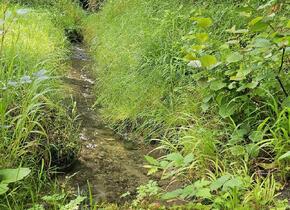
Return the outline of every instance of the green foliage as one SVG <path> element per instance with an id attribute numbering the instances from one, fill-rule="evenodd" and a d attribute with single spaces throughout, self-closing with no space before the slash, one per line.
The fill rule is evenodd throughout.
<path id="1" fill-rule="evenodd" d="M 178 124 L 186 122 L 190 117 L 184 113 L 180 113 L 179 108 L 181 106 L 194 112 L 196 104 L 188 96 L 184 95 L 178 87 L 176 78 L 183 76 L 176 69 L 182 70 L 185 65 L 178 59 L 179 51 L 181 46 L 179 42 L 189 24 L 185 21 L 188 15 L 184 15 L 188 10 L 184 4 L 183 8 L 178 2 L 134 1 L 108 1 L 100 13 L 90 16 L 84 20 L 86 38 L 91 44 L 92 55 L 95 59 L 97 63 L 96 72 L 99 80 L 97 88 L 100 94 L 98 94 L 99 101 L 103 106 L 103 115 L 113 123 L 118 123 L 120 129 L 128 129 L 133 130 L 142 127 L 142 132 L 146 135 L 155 136 L 167 128 L 173 127 Z M 157 131 L 152 134 L 152 130 Z M 178 96 L 180 100 L 174 97 Z M 127 125 L 129 120 L 130 125 Z"/>
<path id="2" fill-rule="evenodd" d="M 79 205 L 84 201 L 86 197 L 81 196 L 77 196 L 75 199 L 71 200 L 70 201 L 70 202 L 66 204 L 64 203 L 65 199 L 65 195 L 63 194 L 52 194 L 54 195 L 47 196 L 43 196 L 42 199 L 45 203 L 46 201 L 46 205 L 50 206 L 49 208 L 53 209 L 66 210 L 70 210 L 79 208 Z M 29 208 L 29 210 L 41 210 L 45 209 L 44 205 L 38 204 L 34 204 L 33 207 Z"/>
<path id="3" fill-rule="evenodd" d="M 132 205 L 136 207 L 140 205 L 140 203 L 145 201 L 146 200 L 151 199 L 153 202 L 155 198 L 156 199 L 159 193 L 160 188 L 158 186 L 157 182 L 155 181 L 150 180 L 147 184 L 142 185 L 137 188 L 137 194 L 136 198 L 132 203 Z M 152 199 L 153 197 L 153 201 Z"/>
<path id="4" fill-rule="evenodd" d="M 285 140 L 285 134 L 290 132 L 287 123 L 281 124 L 277 127 L 276 119 L 281 117 L 285 118 L 283 104 L 279 102 L 287 100 L 289 83 L 289 75 L 285 69 L 287 69 L 287 49 L 290 45 L 289 38 L 289 31 L 287 28 L 287 20 L 284 15 L 275 14 L 271 9 L 275 6 L 279 6 L 284 7 L 284 5 L 277 4 L 272 0 L 263 5 L 260 5 L 257 9 L 250 4 L 243 5 L 235 10 L 236 15 L 240 17 L 239 28 L 235 25 L 228 29 L 225 37 L 221 37 L 211 33 L 215 23 L 213 19 L 209 22 L 214 22 L 212 26 L 205 27 L 201 25 L 198 20 L 205 17 L 197 17 L 191 18 L 195 23 L 194 27 L 184 39 L 186 45 L 185 49 L 187 53 L 185 59 L 191 69 L 192 81 L 198 86 L 202 81 L 206 94 L 203 100 L 203 111 L 207 111 L 209 108 L 217 105 L 219 109 L 219 115 L 231 124 L 233 132 L 228 142 L 229 150 L 232 155 L 238 157 L 243 157 L 247 162 L 250 156 L 256 158 L 260 153 L 265 144 L 266 139 L 282 135 Z M 270 145 L 274 148 L 276 159 L 281 155 L 281 150 L 288 151 L 288 145 L 279 141 L 271 141 Z M 200 34 L 207 39 L 200 38 Z M 198 63 L 202 65 L 192 65 Z M 272 126 L 276 128 L 274 132 Z M 283 129 L 283 134 L 279 132 Z"/>
<path id="5" fill-rule="evenodd" d="M 97 90 L 104 117 L 120 132 L 135 132 L 147 139 L 157 139 L 159 148 L 167 154 L 159 158 L 145 157 L 148 163 L 149 174 L 160 174 L 161 179 L 169 179 L 169 183 L 178 182 L 189 184 L 163 195 L 167 199 L 177 199 L 196 202 L 195 208 L 206 209 L 210 206 L 215 209 L 258 209 L 285 206 L 283 202 L 277 201 L 276 196 L 279 185 L 272 176 L 266 178 L 256 177 L 256 169 L 268 173 L 274 169 L 279 171 L 276 178 L 284 178 L 288 172 L 289 134 L 289 74 L 287 70 L 289 66 L 289 5 L 282 1 L 195 1 L 193 7 L 191 1 L 176 2 L 172 1 L 161 2 L 155 1 L 108 1 L 100 13 L 91 16 L 84 20 L 86 40 L 91 46 L 91 51 L 96 63 L 96 74 L 99 78 Z"/>
<path id="6" fill-rule="evenodd" d="M 0 2 L 0 9 L 0 78 L 0 135 L 1 139 L 0 148 L 0 164 L 1 172 L 14 172 L 4 168 L 16 168 L 20 165 L 31 169 L 31 176 L 11 186 L 11 190 L 0 196 L 0 209 L 25 209 L 40 198 L 41 192 L 54 185 L 47 178 L 52 169 L 61 166 L 57 158 L 75 157 L 78 151 L 75 119 L 75 112 L 71 104 L 63 101 L 59 77 L 65 69 L 64 61 L 67 56 L 67 41 L 64 35 L 64 29 L 62 24 L 55 24 L 51 11 L 41 8 L 29 8 L 17 5 L 13 5 L 9 2 Z M 26 168 L 18 177 L 15 181 L 22 179 L 29 172 Z M 72 107 L 72 112 L 68 113 L 62 106 Z M 8 191 L 7 183 L 0 183 L 6 185 L 4 191 Z M 73 159 L 67 159 L 68 164 Z"/>
<path id="7" fill-rule="evenodd" d="M 9 183 L 13 183 L 21 180 L 27 176 L 28 176 L 31 171 L 27 168 L 19 168 L 17 169 L 0 169 L 0 195 L 5 193 L 9 190 L 8 185 Z"/>

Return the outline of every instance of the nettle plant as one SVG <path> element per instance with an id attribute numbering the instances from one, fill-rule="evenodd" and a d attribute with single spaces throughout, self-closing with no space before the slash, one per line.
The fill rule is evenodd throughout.
<path id="1" fill-rule="evenodd" d="M 184 58 L 188 63 L 188 69 L 195 85 L 201 88 L 206 94 L 202 103 L 202 110 L 206 111 L 213 105 L 217 105 L 219 110 L 219 115 L 225 119 L 229 119 L 233 129 L 241 138 L 232 138 L 230 144 L 235 145 L 253 140 L 253 143 L 263 140 L 263 135 L 271 131 L 257 132 L 256 130 L 261 123 L 274 125 L 281 110 L 289 108 L 289 74 L 287 70 L 289 65 L 290 45 L 290 20 L 278 13 L 284 4 L 279 4 L 275 1 L 270 1 L 265 4 L 257 8 L 247 5 L 237 8 L 238 15 L 240 15 L 243 23 L 243 27 L 231 26 L 233 27 L 225 31 L 226 41 L 221 40 L 213 35 L 211 27 L 214 25 L 214 20 L 207 17 L 192 17 L 191 20 L 194 21 L 193 30 L 187 35 L 184 38 L 186 45 L 185 50 L 187 53 Z M 245 148 L 234 148 L 240 153 L 244 153 Z M 286 128 L 286 132 L 289 132 L 289 128 Z"/>

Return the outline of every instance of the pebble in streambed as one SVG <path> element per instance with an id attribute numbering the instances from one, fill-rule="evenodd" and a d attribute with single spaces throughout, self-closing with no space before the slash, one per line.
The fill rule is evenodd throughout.
<path id="1" fill-rule="evenodd" d="M 75 194 L 88 194 L 88 183 L 91 190 L 93 198 L 97 201 L 115 202 L 120 203 L 126 201 L 119 196 L 130 191 L 132 195 L 138 186 L 148 182 L 146 172 L 143 168 L 143 156 L 148 152 L 146 149 L 130 150 L 134 146 L 130 141 L 124 144 L 118 140 L 112 131 L 104 126 L 97 110 L 93 110 L 92 107 L 95 101 L 93 87 L 95 82 L 94 78 L 90 76 L 90 61 L 85 49 L 81 44 L 73 47 L 71 59 L 72 66 L 71 70 L 64 81 L 77 104 L 77 108 L 82 122 L 81 127 L 81 132 L 79 136 L 79 141 L 81 145 L 81 149 L 78 160 L 72 170 L 64 176 L 63 182 L 68 190 Z"/>

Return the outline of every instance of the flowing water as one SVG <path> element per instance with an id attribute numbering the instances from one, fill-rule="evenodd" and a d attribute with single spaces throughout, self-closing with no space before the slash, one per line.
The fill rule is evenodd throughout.
<path id="1" fill-rule="evenodd" d="M 91 75 L 90 69 L 91 67 L 89 58 L 83 45 L 73 45 L 71 64 L 72 68 L 68 74 L 64 79 L 65 83 L 77 104 L 78 113 L 81 120 L 81 132 L 79 138 L 81 149 L 78 160 L 71 171 L 65 175 L 64 180 L 62 180 L 72 193 L 78 194 L 81 193 L 87 194 L 88 190 L 88 185 L 91 189 L 93 198 L 97 201 L 116 202 L 124 202 L 123 198 L 119 198 L 123 193 L 130 192 L 131 196 L 135 193 L 136 187 L 147 182 L 146 172 L 142 167 L 146 149 L 142 148 L 135 150 L 126 150 L 121 140 L 116 137 L 112 131 L 104 125 L 97 110 L 94 110 L 92 107 L 95 101 L 95 92 L 92 90 L 95 84 L 95 80 Z"/>

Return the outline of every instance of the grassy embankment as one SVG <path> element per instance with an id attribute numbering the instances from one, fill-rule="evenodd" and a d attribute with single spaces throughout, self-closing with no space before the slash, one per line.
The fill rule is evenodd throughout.
<path id="1" fill-rule="evenodd" d="M 0 69 L 0 87 L 1 91 L 0 98 L 0 133 L 1 137 L 0 148 L 0 168 L 4 170 L 0 170 L 0 208 L 13 210 L 29 208 L 33 205 L 46 203 L 48 208 L 57 209 L 65 200 L 65 195 L 57 184 L 51 179 L 56 167 L 62 167 L 70 163 L 78 150 L 78 146 L 76 142 L 75 113 L 70 99 L 64 99 L 60 79 L 67 68 L 65 61 L 68 56 L 68 48 L 69 44 L 65 36 L 65 28 L 73 28 L 76 21 L 75 17 L 81 18 L 82 11 L 69 1 L 54 1 L 54 7 L 39 6 L 35 7 L 28 1 L 19 3 L 30 3 L 30 5 L 18 5 L 3 1 L 0 5 Z M 12 183 L 22 177 L 22 172 L 18 174 L 4 169 L 26 167 L 25 174 L 30 173 L 23 181 Z M 55 193 L 60 195 L 46 198 L 41 198 L 45 195 L 51 195 Z M 68 108 L 73 111 L 68 113 L 66 108 Z"/>
<path id="2" fill-rule="evenodd" d="M 289 66 L 289 6 L 281 1 L 266 1 L 262 3 L 258 1 L 250 1 L 249 6 L 242 2 L 228 1 L 217 3 L 213 1 L 164 1 L 112 0 L 107 2 L 99 13 L 90 16 L 84 20 L 85 35 L 95 61 L 95 70 L 98 80 L 96 91 L 103 115 L 117 131 L 125 133 L 134 133 L 145 138 L 147 142 L 151 139 L 157 139 L 160 143 L 159 148 L 164 150 L 169 154 L 157 159 L 146 157 L 150 174 L 158 174 L 174 183 L 184 183 L 176 190 L 165 194 L 154 182 L 139 189 L 139 195 L 135 201 L 137 205 L 159 199 L 192 202 L 192 208 L 211 209 L 264 209 L 285 204 L 277 199 L 277 194 L 289 177 L 289 133 L 290 129 L 289 118 L 289 74 L 287 70 Z"/>

